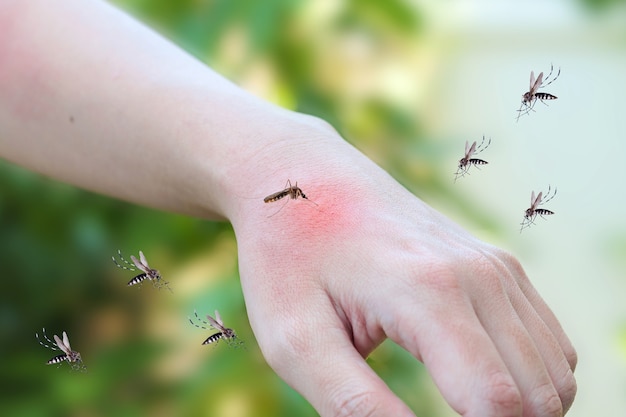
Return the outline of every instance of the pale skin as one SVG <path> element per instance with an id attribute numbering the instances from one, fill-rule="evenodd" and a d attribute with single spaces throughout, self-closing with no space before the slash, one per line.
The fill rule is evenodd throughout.
<path id="1" fill-rule="evenodd" d="M 203 218 L 225 219 L 233 223 L 238 243 L 241 280 L 251 324 L 265 358 L 277 373 L 309 400 L 322 416 L 414 416 L 407 406 L 390 391 L 363 359 L 387 337 L 395 341 L 423 362 L 448 403 L 463 417 L 560 416 L 569 408 L 577 391 L 573 374 L 577 355 L 561 326 L 512 255 L 477 239 L 415 197 L 319 119 L 281 109 L 245 92 L 127 15 L 98 0 L 0 0 L 0 155 L 7 160 L 77 186 L 144 205 Z M 264 203 L 262 198 L 282 189 L 289 178 L 318 206 L 301 199 Z"/>

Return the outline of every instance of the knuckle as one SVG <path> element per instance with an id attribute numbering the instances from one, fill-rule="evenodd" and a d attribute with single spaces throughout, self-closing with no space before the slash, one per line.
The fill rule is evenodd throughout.
<path id="1" fill-rule="evenodd" d="M 524 270 L 522 265 L 520 261 L 510 252 L 504 249 L 497 247 L 493 246 L 489 246 L 487 250 L 483 252 L 484 256 L 490 259 L 491 261 L 501 265 L 508 270 L 513 274 L 524 274 Z"/>
<path id="2" fill-rule="evenodd" d="M 336 403 L 332 415 L 335 417 L 371 417 L 378 414 L 378 403 L 374 400 L 375 394 L 367 391 L 360 391 L 362 392 L 355 393 L 344 399 Z"/>
<path id="3" fill-rule="evenodd" d="M 510 375 L 502 372 L 497 372 L 492 375 L 489 381 L 487 395 L 486 399 L 488 408 L 493 411 L 492 415 L 505 416 L 521 416 L 523 403 L 521 394 Z"/>
<path id="4" fill-rule="evenodd" d="M 497 248 L 496 252 L 496 256 L 507 268 L 510 271 L 517 276 L 525 276 L 525 272 L 521 263 L 513 254 L 505 250 Z"/>
<path id="5" fill-rule="evenodd" d="M 404 276 L 407 287 L 414 293 L 419 293 L 425 289 L 433 292 L 439 296 L 445 296 L 462 292 L 462 284 L 459 279 L 459 275 L 455 270 L 452 262 L 436 257 L 429 259 L 427 264 L 417 264 L 411 263 L 404 266 L 406 273 Z M 415 277 L 420 277 L 416 281 Z"/>
<path id="6" fill-rule="evenodd" d="M 279 372 L 281 367 L 288 363 L 294 363 L 291 361 L 309 353 L 312 347 L 310 342 L 311 338 L 305 335 L 305 329 L 294 320 L 285 319 L 280 323 L 275 326 L 277 326 L 269 336 L 259 338 L 258 343 L 267 362 L 273 369 Z"/>
<path id="7" fill-rule="evenodd" d="M 562 381 L 560 381 L 556 388 L 560 397 L 561 402 L 563 410 L 568 410 L 573 402 L 577 392 L 577 384 L 574 376 L 572 371 L 568 370 L 565 376 Z"/>
<path id="8" fill-rule="evenodd" d="M 563 416 L 563 405 L 559 395 L 550 381 L 535 388 L 531 393 L 529 397 L 529 404 L 535 415 L 550 417 Z"/>

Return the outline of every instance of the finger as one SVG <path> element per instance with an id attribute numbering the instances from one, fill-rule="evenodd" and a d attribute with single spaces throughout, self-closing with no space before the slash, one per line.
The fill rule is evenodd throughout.
<path id="1" fill-rule="evenodd" d="M 392 317 L 401 317 L 402 319 L 381 323 L 387 335 L 410 352 L 424 363 L 445 399 L 457 412 L 466 417 L 479 417 L 522 416 L 522 397 L 516 383 L 491 339 L 476 316 L 471 301 L 460 292 L 455 295 L 445 290 L 445 304 L 440 302 L 442 294 L 421 294 L 416 297 L 409 294 L 395 302 L 390 308 Z M 439 280 L 446 281 L 446 277 L 438 276 Z M 448 286 L 444 281 L 442 287 Z"/>
<path id="2" fill-rule="evenodd" d="M 561 345 L 554 334 L 519 288 L 516 287 L 509 292 L 511 302 L 521 321 L 528 332 L 542 358 L 553 385 L 559 395 L 562 405 L 563 410 L 567 411 L 573 402 L 577 390 L 572 368 L 563 350 Z"/>
<path id="3" fill-rule="evenodd" d="M 416 417 L 411 411 L 386 385 L 367 364 L 353 346 L 345 329 L 328 302 L 325 316 L 317 303 L 316 310 L 304 309 L 293 314 L 279 325 L 279 329 L 273 332 L 272 340 L 261 335 L 257 338 L 266 359 L 272 368 L 290 385 L 304 396 L 316 409 L 322 417 L 351 416 L 386 417 L 390 416 L 407 417 Z M 316 311 L 315 316 L 311 315 L 309 311 Z"/>
<path id="4" fill-rule="evenodd" d="M 566 358 L 572 372 L 575 371 L 577 363 L 577 355 L 576 351 L 555 315 L 525 275 L 516 279 L 521 290 L 541 319 L 551 331 L 559 344 Z"/>
<path id="5" fill-rule="evenodd" d="M 569 409 L 574 399 L 576 392 L 576 383 L 573 373 L 576 363 L 576 353 L 553 313 L 541 298 L 522 271 L 516 271 L 521 273 L 516 280 L 504 280 L 504 285 L 513 306 L 524 326 L 527 330 L 542 358 L 552 381 L 561 399 L 564 411 Z"/>
<path id="6" fill-rule="evenodd" d="M 473 286 L 468 287 L 476 313 L 484 328 L 490 336 L 521 391 L 525 413 L 549 416 L 561 416 L 565 405 L 556 386 L 562 389 L 573 382 L 573 375 L 561 348 L 554 336 L 536 313 L 519 288 L 516 281 L 508 270 L 499 262 L 494 262 L 491 257 L 492 262 L 478 263 L 477 275 L 482 283 L 478 292 Z M 571 401 L 567 393 L 566 402 Z"/>
<path id="7" fill-rule="evenodd" d="M 476 307 L 478 317 L 487 332 L 490 336 L 521 392 L 525 415 L 561 416 L 563 412 L 563 404 L 542 356 L 527 329 L 508 299 L 503 297 L 496 299 L 481 299 L 481 305 Z M 566 363 L 563 356 L 561 363 Z"/>

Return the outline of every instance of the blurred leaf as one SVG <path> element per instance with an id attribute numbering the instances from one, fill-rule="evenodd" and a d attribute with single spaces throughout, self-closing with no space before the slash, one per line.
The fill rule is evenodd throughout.
<path id="1" fill-rule="evenodd" d="M 589 9 L 593 11 L 600 12 L 608 11 L 614 6 L 618 5 L 622 5 L 626 3 L 626 0 L 581 0 L 583 5 L 584 5 Z"/>

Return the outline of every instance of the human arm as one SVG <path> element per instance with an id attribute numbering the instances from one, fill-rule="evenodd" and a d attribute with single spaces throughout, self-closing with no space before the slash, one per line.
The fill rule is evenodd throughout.
<path id="1" fill-rule="evenodd" d="M 201 217 L 225 218 L 233 223 L 239 245 L 241 278 L 250 320 L 264 355 L 277 372 L 310 400 L 323 416 L 339 415 L 402 416 L 411 414 L 362 360 L 387 336 L 423 361 L 449 403 L 465 416 L 518 415 L 523 400 L 525 415 L 557 415 L 562 402 L 567 409 L 574 395 L 575 353 L 552 313 L 534 290 L 516 260 L 508 254 L 479 241 L 417 199 L 320 120 L 278 108 L 244 92 L 136 22 L 104 4 L 85 0 L 53 3 L 44 1 L 4 2 L 0 14 L 0 89 L 5 93 L 0 100 L 0 153 L 7 159 L 75 185 L 150 206 Z M 264 204 L 261 198 L 282 188 L 287 178 L 299 185 L 314 204 L 299 200 Z"/>

